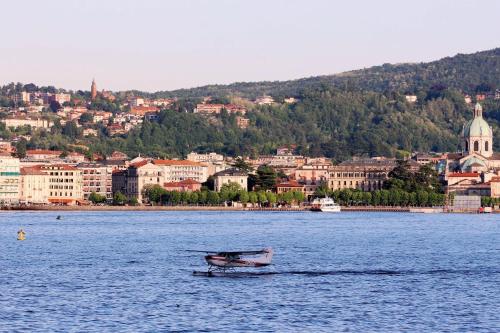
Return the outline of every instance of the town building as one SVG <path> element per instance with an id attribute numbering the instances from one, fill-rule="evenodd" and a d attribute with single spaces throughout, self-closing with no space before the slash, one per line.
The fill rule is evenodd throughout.
<path id="1" fill-rule="evenodd" d="M 20 174 L 20 202 L 26 204 L 49 204 L 49 177 L 47 172 L 43 171 L 38 167 L 22 167 Z"/>
<path id="2" fill-rule="evenodd" d="M 413 103 L 417 102 L 417 98 L 418 99 L 416 95 L 405 95 L 405 98 L 408 103 Z"/>
<path id="3" fill-rule="evenodd" d="M 490 195 L 492 192 L 492 186 L 496 186 L 495 182 L 490 181 L 500 173 L 500 154 L 493 151 L 493 130 L 483 118 L 481 105 L 476 103 L 473 113 L 473 119 L 469 120 L 463 127 L 462 134 L 463 152 L 448 154 L 446 160 L 446 166 L 444 178 L 447 182 L 447 192 L 469 195 L 477 194 L 482 195 Z"/>
<path id="4" fill-rule="evenodd" d="M 471 195 L 490 196 L 490 187 L 489 183 L 485 183 L 482 178 L 480 173 L 476 172 L 459 172 L 455 173 L 450 173 L 446 175 L 447 185 L 447 193 L 454 193 L 457 195 Z"/>
<path id="5" fill-rule="evenodd" d="M 132 97 L 129 102 L 130 107 L 136 107 L 143 106 L 145 105 L 145 101 L 144 98 L 140 97 Z"/>
<path id="6" fill-rule="evenodd" d="M 195 152 L 192 152 L 187 155 L 187 161 L 199 162 L 207 166 L 208 170 L 206 175 L 210 176 L 220 171 L 227 169 L 227 165 L 224 159 L 223 155 L 212 152 L 211 153 L 199 154 Z"/>
<path id="7" fill-rule="evenodd" d="M 58 150 L 33 149 L 32 149 L 26 151 L 26 156 L 25 160 L 28 161 L 32 161 L 43 162 L 48 161 L 59 160 L 61 155 L 63 154 L 63 152 Z"/>
<path id="8" fill-rule="evenodd" d="M 48 202 L 52 204 L 70 205 L 83 204 L 83 194 L 82 187 L 83 183 L 82 172 L 75 167 L 67 164 L 51 164 L 47 165 L 39 165 L 34 167 L 47 175 L 49 188 Z"/>
<path id="9" fill-rule="evenodd" d="M 300 183 L 295 180 L 291 180 L 287 181 L 281 182 L 277 184 L 276 189 L 277 194 L 281 194 L 287 192 L 293 191 L 297 191 L 301 192 L 305 194 L 306 190 L 305 189 L 305 185 L 304 185 Z"/>
<path id="10" fill-rule="evenodd" d="M 187 155 L 187 160 L 190 161 L 202 163 L 220 163 L 224 162 L 224 156 L 220 154 L 214 153 L 216 152 L 204 153 L 200 153 L 192 152 Z"/>
<path id="11" fill-rule="evenodd" d="M 130 112 L 132 115 L 136 115 L 142 117 L 143 117 L 148 113 L 154 112 L 158 112 L 159 111 L 158 107 L 154 106 L 134 106 L 130 108 Z"/>
<path id="12" fill-rule="evenodd" d="M 8 117 L 0 120 L 8 128 L 16 128 L 26 126 L 30 126 L 33 128 L 45 128 L 47 129 L 53 126 L 53 123 L 48 120 L 40 118 L 33 118 L 22 116 L 16 117 Z"/>
<path id="13" fill-rule="evenodd" d="M 221 104 L 210 104 L 206 103 L 208 104 L 197 104 L 197 105 L 193 112 L 195 113 L 206 114 L 220 114 L 225 105 Z"/>
<path id="14" fill-rule="evenodd" d="M 478 102 L 474 109 L 474 117 L 465 124 L 462 131 L 462 141 L 464 149 L 461 153 L 447 154 L 447 172 L 485 172 L 500 169 L 500 154 L 493 152 L 493 130 L 484 119 L 482 116 L 482 107 Z"/>
<path id="15" fill-rule="evenodd" d="M 17 93 L 13 98 L 14 102 L 17 104 L 19 103 L 30 104 L 31 100 L 31 94 L 28 92 L 22 91 L 24 92 Z"/>
<path id="16" fill-rule="evenodd" d="M 237 116 L 236 119 L 236 123 L 238 127 L 242 129 L 246 129 L 250 124 L 250 119 L 245 117 Z"/>
<path id="17" fill-rule="evenodd" d="M 270 96 L 265 95 L 265 96 L 258 97 L 255 101 L 255 104 L 260 105 L 271 105 L 275 103 L 274 99 Z"/>
<path id="18" fill-rule="evenodd" d="M 88 200 L 91 193 L 95 193 L 105 197 L 107 201 L 111 201 L 113 197 L 112 186 L 112 177 L 113 167 L 109 165 L 102 163 L 92 163 L 81 163 L 77 165 L 77 168 L 82 171 L 83 186 L 82 188 L 84 200 Z"/>
<path id="19" fill-rule="evenodd" d="M 493 177 L 490 181 L 490 196 L 493 198 L 500 198 L 500 176 L 495 176 L 497 177 Z"/>
<path id="20" fill-rule="evenodd" d="M 170 182 L 164 183 L 163 188 L 168 191 L 188 192 L 199 191 L 201 190 L 202 184 L 199 182 L 195 181 L 191 179 L 188 179 L 177 182 Z"/>
<path id="21" fill-rule="evenodd" d="M 384 182 L 388 179 L 388 174 L 397 166 L 396 159 L 382 158 L 356 158 L 351 160 L 345 161 L 337 165 L 329 167 L 329 172 L 328 187 L 333 190 L 352 189 L 358 189 L 364 191 L 382 190 Z M 412 161 L 414 170 L 417 170 L 419 166 L 416 162 Z"/>
<path id="22" fill-rule="evenodd" d="M 286 104 L 294 104 L 298 102 L 299 100 L 297 98 L 293 97 L 287 97 L 289 98 L 284 98 L 283 102 Z"/>
<path id="23" fill-rule="evenodd" d="M 125 176 L 125 180 L 117 179 L 118 182 L 123 186 L 124 181 L 125 188 L 121 192 L 126 195 L 128 199 L 136 198 L 140 204 L 143 202 L 143 192 L 146 187 L 156 185 L 162 186 L 165 182 L 164 171 L 160 166 L 147 161 L 141 161 L 130 165 L 127 170 Z M 120 173 L 116 173 L 117 177 Z"/>
<path id="24" fill-rule="evenodd" d="M 51 95 L 49 98 L 49 103 L 52 101 L 58 102 L 61 105 L 66 102 L 68 102 L 68 104 L 71 100 L 71 95 L 66 93 L 58 93 Z"/>
<path id="25" fill-rule="evenodd" d="M 176 182 L 188 179 L 191 179 L 196 181 L 202 183 L 206 182 L 208 175 L 208 166 L 203 163 L 186 160 L 163 160 L 159 159 L 157 160 L 153 160 L 153 163 L 161 168 L 163 172 L 165 178 L 165 182 Z"/>
<path id="26" fill-rule="evenodd" d="M 13 158 L 10 154 L 6 153 L 0 153 L 0 204 L 16 204 L 19 200 L 20 171 L 20 162 L 18 158 Z"/>
<path id="27" fill-rule="evenodd" d="M 245 115 L 247 111 L 245 107 L 243 106 L 238 105 L 234 104 L 213 104 L 203 103 L 201 104 L 197 104 L 197 105 L 193 112 L 195 113 L 206 114 L 220 114 L 224 109 L 230 114 L 238 114 Z"/>
<path id="28" fill-rule="evenodd" d="M 160 107 L 167 107 L 173 104 L 176 100 L 177 99 L 171 98 L 159 98 L 151 101 L 151 104 Z"/>
<path id="29" fill-rule="evenodd" d="M 0 153 L 7 153 L 9 154 L 13 152 L 14 150 L 10 141 L 3 141 L 1 138 L 0 141 Z"/>
<path id="30" fill-rule="evenodd" d="M 111 155 L 106 156 L 106 159 L 109 160 L 127 160 L 130 158 L 125 153 L 118 151 L 113 151 Z"/>
<path id="31" fill-rule="evenodd" d="M 215 191 L 219 192 L 224 184 L 235 183 L 239 185 L 243 190 L 246 190 L 248 186 L 248 174 L 237 168 L 230 168 L 223 171 L 218 172 L 213 175 L 214 179 L 214 187 Z"/>

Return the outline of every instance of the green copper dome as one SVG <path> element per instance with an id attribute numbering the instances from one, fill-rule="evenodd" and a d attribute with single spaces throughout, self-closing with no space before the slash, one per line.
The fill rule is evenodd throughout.
<path id="1" fill-rule="evenodd" d="M 477 136 L 492 136 L 492 132 L 490 127 L 486 121 L 480 116 L 479 116 L 467 122 L 464 127 L 463 132 L 464 137 Z"/>

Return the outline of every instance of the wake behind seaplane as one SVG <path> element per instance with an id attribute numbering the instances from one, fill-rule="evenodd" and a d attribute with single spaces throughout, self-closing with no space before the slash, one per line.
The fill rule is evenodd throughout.
<path id="1" fill-rule="evenodd" d="M 207 272 L 194 271 L 193 274 L 195 275 L 212 276 L 216 273 L 225 273 L 228 269 L 243 268 L 258 268 L 268 266 L 271 264 L 273 253 L 273 248 L 269 247 L 261 250 L 241 251 L 209 251 L 187 250 L 191 252 L 207 253 L 204 258 L 208 266 Z"/>

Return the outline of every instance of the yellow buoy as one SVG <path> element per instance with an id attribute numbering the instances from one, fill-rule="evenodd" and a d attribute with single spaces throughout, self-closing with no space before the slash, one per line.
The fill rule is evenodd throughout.
<path id="1" fill-rule="evenodd" d="M 23 229 L 20 229 L 17 233 L 17 240 L 23 241 L 24 239 L 25 241 L 25 231 L 24 233 Z"/>

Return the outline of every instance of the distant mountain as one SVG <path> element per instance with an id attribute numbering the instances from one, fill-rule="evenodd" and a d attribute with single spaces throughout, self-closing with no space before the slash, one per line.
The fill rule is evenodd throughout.
<path id="1" fill-rule="evenodd" d="M 108 137 L 104 128 L 99 128 L 99 137 L 84 138 L 74 122 L 56 126 L 49 131 L 31 131 L 22 135 L 31 134 L 27 148 L 47 148 L 71 150 L 75 140 L 90 147 L 90 151 L 106 154 L 114 150 L 124 151 L 130 156 L 139 155 L 181 157 L 192 151 L 213 151 L 232 156 L 266 154 L 273 153 L 278 146 L 285 144 L 296 144 L 299 155 L 324 156 L 340 161 L 355 155 L 376 156 L 401 156 L 412 151 L 456 151 L 460 149 L 460 134 L 464 123 L 472 117 L 472 104 L 466 104 L 463 94 L 468 93 L 474 97 L 476 92 L 491 92 L 500 87 L 500 48 L 492 50 L 444 58 L 430 63 L 385 65 L 328 76 L 321 76 L 281 82 L 261 82 L 206 86 L 197 88 L 155 93 L 134 93 L 155 97 L 180 97 L 178 101 L 161 112 L 157 121 L 146 121 L 121 137 Z M 220 116 L 207 116 L 191 112 L 201 96 L 213 96 L 218 102 L 228 102 L 231 96 L 254 98 L 265 94 L 273 96 L 278 103 L 264 106 L 248 105 L 248 128 L 239 128 L 236 115 L 223 112 Z M 482 103 L 485 118 L 493 129 L 495 150 L 500 151 L 500 100 L 490 93 Z M 117 104 L 107 103 L 94 104 L 94 108 L 119 112 Z M 0 89 L 0 94 L 14 89 L 19 92 L 27 88 L 21 84 L 11 84 Z M 0 138 L 12 138 L 17 135 L 0 124 Z M 283 97 L 297 96 L 297 103 L 280 103 Z M 405 98 L 408 93 L 416 95 L 416 101 L 409 101 Z M 123 100 L 127 92 L 121 92 L 118 98 Z"/>
<path id="2" fill-rule="evenodd" d="M 162 91 L 152 94 L 159 97 L 192 97 L 238 95 L 243 97 L 254 98 L 261 95 L 284 96 L 295 96 L 307 89 L 315 89 L 322 86 L 353 90 L 366 90 L 378 92 L 393 91 L 414 93 L 420 90 L 426 90 L 435 85 L 442 85 L 472 94 L 478 89 L 500 88 L 500 48 L 469 54 L 461 54 L 426 63 L 404 64 L 388 64 L 331 75 L 319 76 L 287 81 L 240 82 L 227 85 L 210 85 L 189 89 L 182 89 L 170 91 Z"/>

